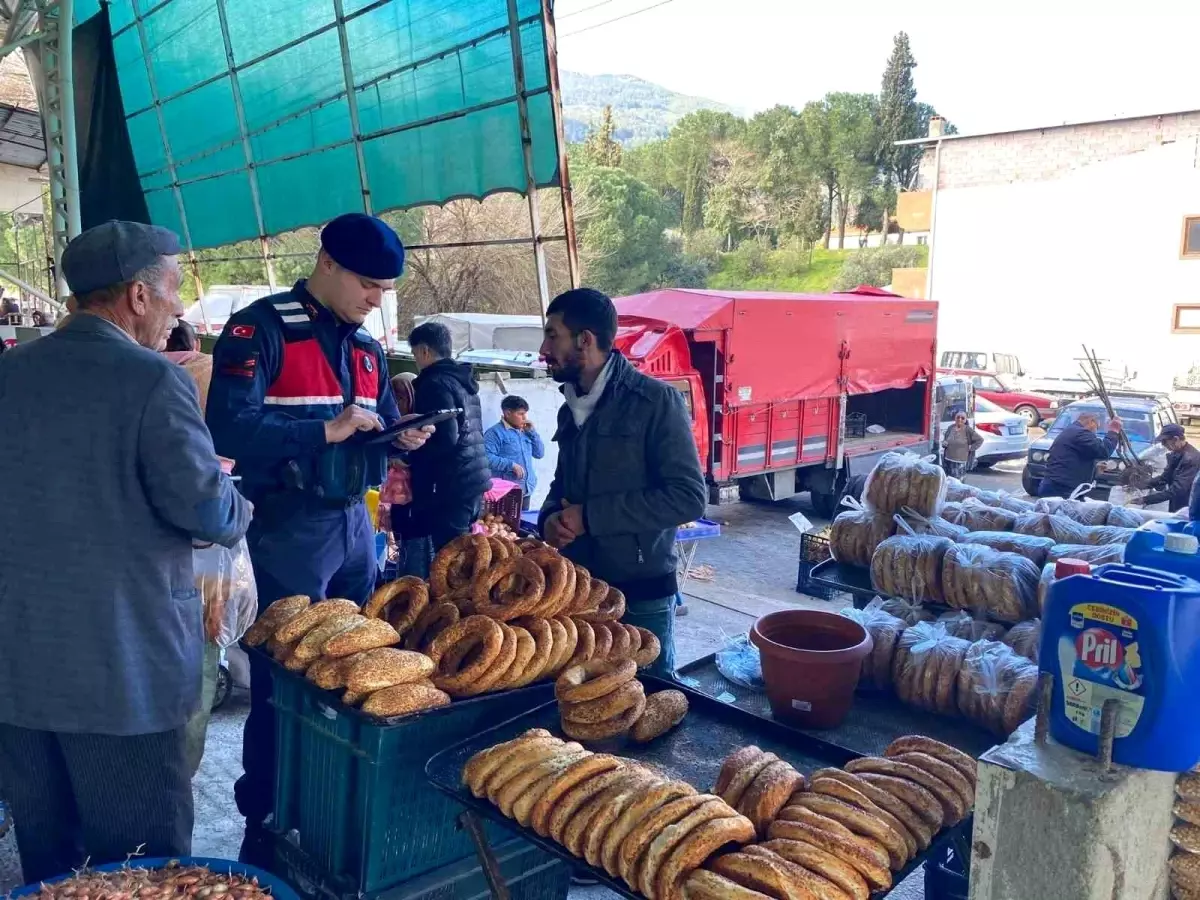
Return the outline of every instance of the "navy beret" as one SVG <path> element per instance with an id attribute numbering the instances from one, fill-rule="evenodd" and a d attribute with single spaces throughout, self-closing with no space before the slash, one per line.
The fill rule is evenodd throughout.
<path id="1" fill-rule="evenodd" d="M 178 255 L 183 249 L 176 234 L 168 228 L 129 221 L 112 220 L 86 230 L 71 240 L 63 252 L 61 260 L 63 274 L 72 293 L 78 296 L 129 281 L 136 273 L 157 261 L 160 257 Z"/>
<path id="2" fill-rule="evenodd" d="M 341 267 L 363 277 L 379 280 L 397 279 L 403 273 L 405 253 L 401 239 L 389 225 L 380 219 L 360 213 L 350 213 L 339 216 L 328 223 L 321 232 L 321 244 L 326 253 Z"/>

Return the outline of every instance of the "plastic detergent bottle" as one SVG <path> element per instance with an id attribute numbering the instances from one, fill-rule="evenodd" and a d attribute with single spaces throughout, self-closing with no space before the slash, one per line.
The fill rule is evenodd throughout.
<path id="1" fill-rule="evenodd" d="M 1200 582 L 1186 576 L 1123 564 L 1105 564 L 1086 574 L 1078 561 L 1061 560 L 1055 573 L 1062 578 L 1051 585 L 1044 612 L 1039 668 L 1055 678 L 1049 725 L 1051 734 L 1058 742 L 1091 755 L 1098 751 L 1102 709 L 1106 699 L 1118 702 L 1112 759 L 1120 765 L 1174 772 L 1188 771 L 1200 760 L 1200 722 L 1195 715 L 1195 695 L 1200 683 Z"/>
<path id="2" fill-rule="evenodd" d="M 1184 575 L 1200 581 L 1200 542 L 1192 532 L 1192 526 L 1200 524 L 1188 522 L 1155 522 L 1138 530 L 1126 546 L 1123 560 L 1128 564 Z"/>

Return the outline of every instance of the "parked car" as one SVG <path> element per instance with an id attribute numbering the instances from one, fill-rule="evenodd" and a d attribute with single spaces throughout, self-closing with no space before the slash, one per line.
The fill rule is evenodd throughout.
<path id="1" fill-rule="evenodd" d="M 1047 395 L 1018 390 L 1008 384 L 1001 376 L 988 372 L 960 369 L 939 369 L 939 371 L 961 375 L 970 378 L 975 387 L 977 396 L 985 398 L 1004 410 L 1017 413 L 1025 418 L 1027 426 L 1032 427 L 1039 425 L 1043 420 L 1054 419 L 1058 409 L 1058 401 Z"/>
<path id="2" fill-rule="evenodd" d="M 985 443 L 975 453 L 976 468 L 987 469 L 1000 462 L 1026 458 L 1030 445 L 1027 421 L 1023 415 L 1011 412 L 990 401 L 978 392 L 975 399 L 975 412 L 974 427 Z"/>
<path id="3" fill-rule="evenodd" d="M 1122 421 L 1124 429 L 1137 456 L 1158 473 L 1165 468 L 1165 449 L 1154 441 L 1164 425 L 1178 422 L 1168 398 L 1162 397 L 1130 397 L 1112 396 L 1112 403 L 1115 411 Z M 1098 398 L 1090 397 L 1072 403 L 1060 409 L 1054 423 L 1043 437 L 1032 443 L 1028 455 L 1028 461 L 1022 477 L 1023 488 L 1031 495 L 1036 495 L 1043 476 L 1051 447 L 1057 435 L 1086 411 L 1098 416 L 1101 434 L 1107 426 L 1108 416 L 1104 406 Z M 1098 487 L 1088 495 L 1096 499 L 1106 499 L 1112 487 L 1120 483 L 1121 472 L 1127 465 L 1114 453 L 1111 459 L 1098 461 L 1094 477 Z"/>
<path id="4" fill-rule="evenodd" d="M 966 371 L 992 372 L 1019 378 L 1025 374 L 1019 359 L 1015 354 L 993 350 L 974 349 L 969 351 L 957 350 L 942 350 L 939 356 L 939 365 L 947 370 Z"/>

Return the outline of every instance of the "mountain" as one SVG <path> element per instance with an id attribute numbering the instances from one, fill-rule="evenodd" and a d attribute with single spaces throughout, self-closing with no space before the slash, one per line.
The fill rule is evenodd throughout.
<path id="1" fill-rule="evenodd" d="M 737 110 L 712 100 L 684 95 L 636 77 L 627 75 L 589 75 L 562 70 L 560 74 L 566 135 L 569 142 L 583 141 L 592 126 L 599 122 L 604 106 L 611 105 L 617 129 L 616 138 L 625 145 L 634 145 L 667 137 L 671 127 L 688 113 L 702 109 L 708 109 L 738 114 Z"/>

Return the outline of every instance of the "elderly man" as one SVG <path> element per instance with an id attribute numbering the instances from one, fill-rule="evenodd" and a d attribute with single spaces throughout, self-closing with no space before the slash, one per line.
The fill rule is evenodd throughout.
<path id="1" fill-rule="evenodd" d="M 397 234 L 382 220 L 361 214 L 346 214 L 331 221 L 321 232 L 321 248 L 311 275 L 286 292 L 265 297 L 231 316 L 216 346 L 206 417 L 219 453 L 235 460 L 243 491 L 256 505 L 255 523 L 247 537 L 261 608 L 287 595 L 346 598 L 365 604 L 379 577 L 373 526 L 363 501 L 366 487 L 384 482 L 388 452 L 387 444 L 367 444 L 364 433 L 395 426 L 401 421 L 381 345 L 362 326 L 403 271 L 404 249 Z M 243 774 L 235 786 L 235 799 L 247 825 L 240 859 L 269 867 L 274 861 L 273 843 L 263 821 L 274 810 L 274 729 L 270 670 L 262 661 L 251 659 L 251 708 L 243 739 Z M 393 455 L 420 447 L 434 430 L 400 432 Z"/>
<path id="2" fill-rule="evenodd" d="M 1151 492 L 1137 501 L 1139 505 L 1149 506 L 1166 501 L 1171 513 L 1188 507 L 1193 485 L 1200 470 L 1200 451 L 1188 442 L 1184 428 L 1177 423 L 1169 423 L 1163 427 L 1156 439 L 1167 451 L 1167 460 L 1164 472 L 1150 483 Z"/>
<path id="3" fill-rule="evenodd" d="M 1076 420 L 1061 431 L 1052 443 L 1044 474 L 1038 492 L 1039 497 L 1068 497 L 1081 485 L 1093 480 L 1096 462 L 1110 457 L 1117 447 L 1122 424 L 1117 416 L 1109 421 L 1104 439 L 1098 437 L 1099 417 L 1095 412 L 1085 411 L 1080 413 Z"/>
<path id="4" fill-rule="evenodd" d="M 81 865 L 121 860 L 138 849 L 149 856 L 177 856 L 190 852 L 193 808 L 183 726 L 199 706 L 203 649 L 202 602 L 193 582 L 192 542 L 234 545 L 248 529 L 252 509 L 223 474 L 197 404 L 197 390 L 185 371 L 158 354 L 182 310 L 179 297 L 178 239 L 167 229 L 127 222 L 109 222 L 75 237 L 62 255 L 62 271 L 77 299 L 78 311 L 64 329 L 9 351 L 0 360 L 0 483 L 5 484 L 0 523 L 6 544 L 0 575 L 0 780 L 12 809 L 25 882 L 35 882 Z"/>

